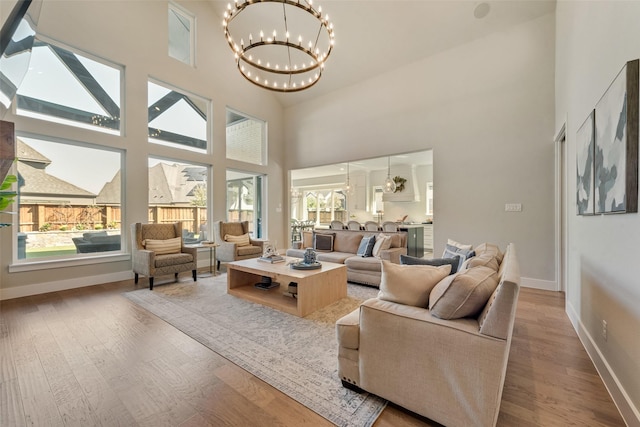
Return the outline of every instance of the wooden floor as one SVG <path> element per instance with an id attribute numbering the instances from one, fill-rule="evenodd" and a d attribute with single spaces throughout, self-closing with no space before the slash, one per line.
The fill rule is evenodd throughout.
<path id="1" fill-rule="evenodd" d="M 124 298 L 120 293 L 136 288 L 128 281 L 0 302 L 0 422 L 1 426 L 48 425 L 105 426 L 331 426 L 329 422 Z M 522 289 L 498 426 L 624 426 L 622 420 L 564 313 L 563 294 L 527 289 Z M 389 405 L 376 422 L 375 426 L 432 426 L 436 424 Z"/>

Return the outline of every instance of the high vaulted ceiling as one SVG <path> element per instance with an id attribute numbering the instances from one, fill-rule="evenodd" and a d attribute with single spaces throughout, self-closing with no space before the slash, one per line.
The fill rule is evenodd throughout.
<path id="1" fill-rule="evenodd" d="M 326 68 L 320 81 L 310 89 L 295 93 L 283 94 L 274 93 L 285 107 L 309 100 L 447 50 L 555 11 L 555 0 L 505 0 L 491 1 L 441 0 L 317 0 L 314 5 L 321 4 L 324 13 L 329 13 L 335 28 L 336 45 L 326 64 Z M 217 13 L 222 16 L 228 0 L 211 0 Z M 231 50 L 228 59 L 233 62 Z M 223 37 L 222 27 L 219 35 Z"/>

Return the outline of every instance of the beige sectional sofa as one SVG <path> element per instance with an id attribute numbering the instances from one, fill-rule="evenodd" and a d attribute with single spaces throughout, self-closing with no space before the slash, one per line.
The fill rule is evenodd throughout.
<path id="1" fill-rule="evenodd" d="M 505 377 L 519 290 L 520 275 L 514 247 L 511 243 L 505 253 L 488 262 L 489 256 L 481 257 L 469 264 L 472 268 L 444 277 L 430 291 L 426 308 L 381 299 L 388 278 L 385 271 L 379 297 L 367 300 L 355 311 L 338 320 L 336 327 L 339 346 L 339 374 L 346 387 L 368 391 L 446 426 L 492 426 L 496 424 Z M 495 281 L 486 294 L 490 296 L 473 316 L 451 319 L 438 318 L 434 312 L 441 299 L 432 300 L 456 289 L 448 285 L 467 276 L 491 275 L 489 268 L 496 268 Z M 455 303 L 450 307 L 439 307 L 440 311 L 455 308 Z"/>
<path id="2" fill-rule="evenodd" d="M 397 264 L 400 262 L 400 255 L 407 255 L 407 236 L 405 232 L 385 232 L 342 230 L 316 230 L 303 232 L 301 243 L 296 247 L 286 250 L 286 256 L 303 258 L 306 248 L 313 248 L 313 234 L 334 234 L 332 251 L 317 252 L 317 260 L 345 264 L 347 268 L 347 281 L 379 287 L 381 274 L 381 260 L 387 260 Z M 391 248 L 382 250 L 379 257 L 362 257 L 356 255 L 363 237 L 380 234 L 391 236 Z"/>

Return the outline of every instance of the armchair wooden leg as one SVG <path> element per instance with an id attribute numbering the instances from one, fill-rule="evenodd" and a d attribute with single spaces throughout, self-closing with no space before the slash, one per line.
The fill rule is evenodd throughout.
<path id="1" fill-rule="evenodd" d="M 174 277 L 177 282 L 178 278 L 178 273 L 175 273 L 174 276 Z"/>
<path id="2" fill-rule="evenodd" d="M 192 270 L 192 274 L 194 282 L 195 281 L 197 281 L 197 270 L 193 269 L 195 270 Z"/>
<path id="3" fill-rule="evenodd" d="M 138 273 L 134 273 L 134 283 L 137 284 L 138 284 L 139 277 Z"/>
<path id="4" fill-rule="evenodd" d="M 217 269 L 219 272 L 220 268 L 220 264 L 221 264 L 220 260 L 217 260 Z"/>
<path id="5" fill-rule="evenodd" d="M 150 290 L 153 290 L 153 285 L 154 279 L 153 277 L 149 277 L 149 280 Z"/>

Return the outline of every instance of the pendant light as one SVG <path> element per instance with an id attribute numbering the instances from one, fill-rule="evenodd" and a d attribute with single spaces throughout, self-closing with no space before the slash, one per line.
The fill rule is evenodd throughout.
<path id="1" fill-rule="evenodd" d="M 349 195 L 353 194 L 353 188 L 350 184 L 350 179 L 349 162 L 347 162 L 347 171 L 346 184 L 344 190 L 345 194 Z"/>
<path id="2" fill-rule="evenodd" d="M 386 193 L 394 193 L 396 189 L 396 185 L 390 175 L 390 157 L 388 157 L 388 174 L 383 186 L 383 192 Z"/>

